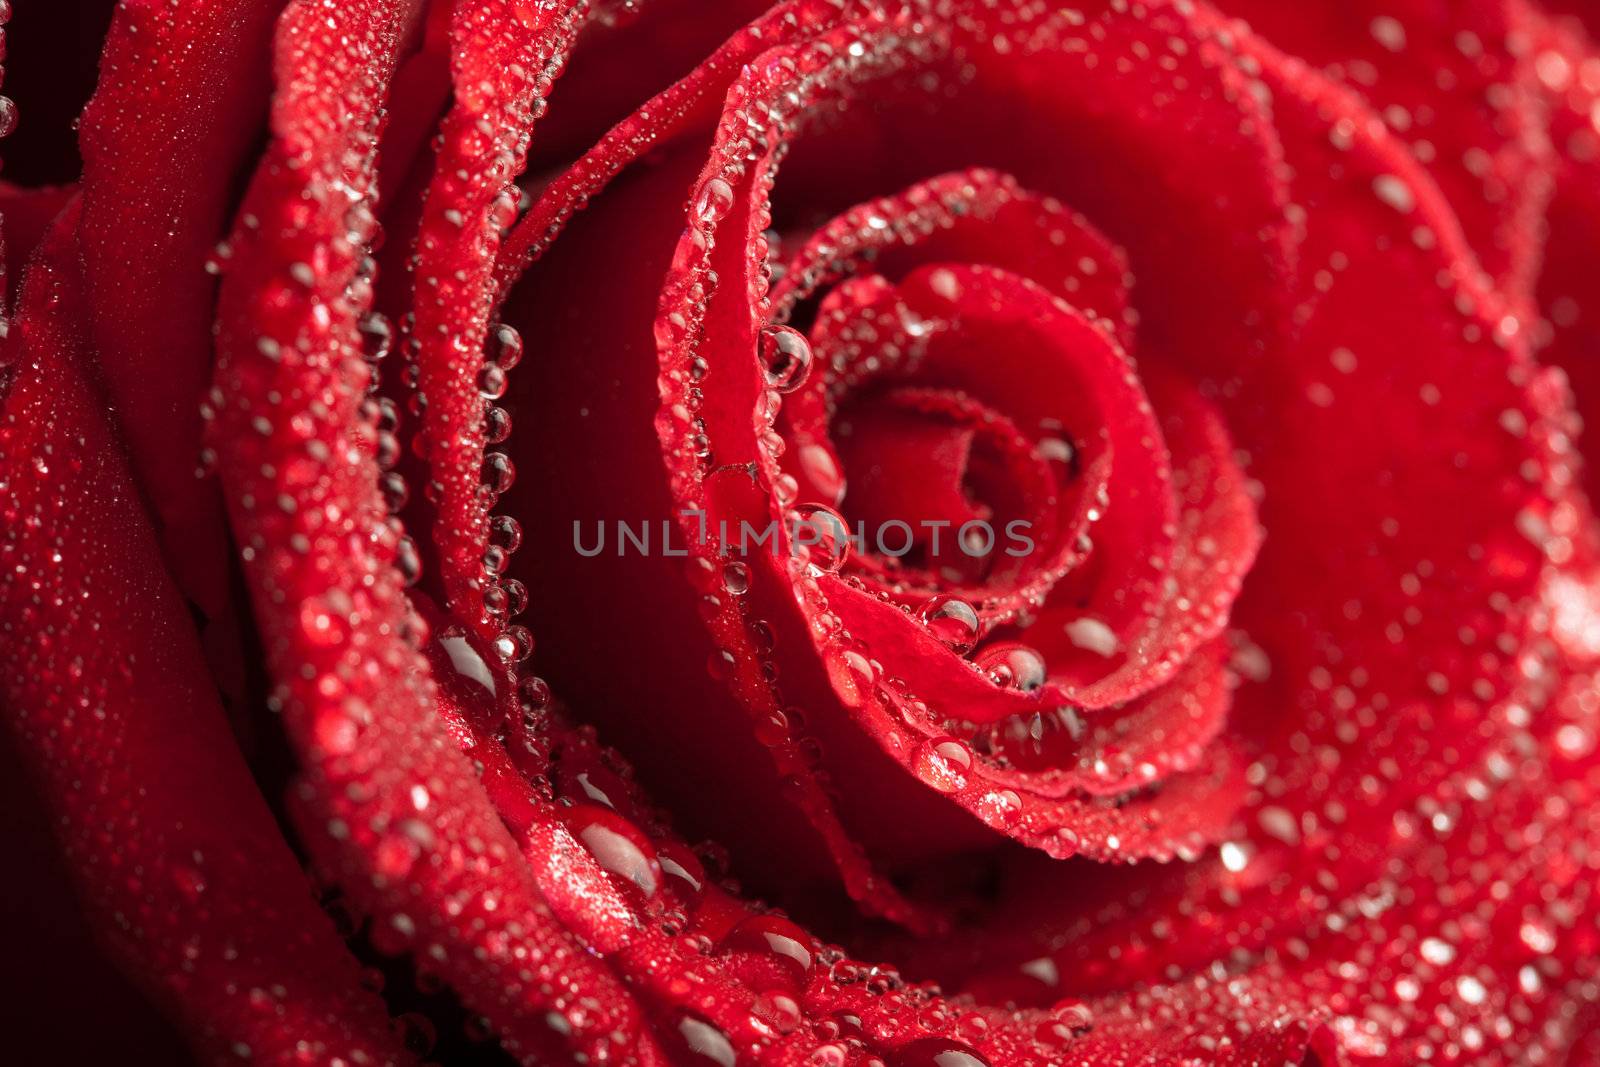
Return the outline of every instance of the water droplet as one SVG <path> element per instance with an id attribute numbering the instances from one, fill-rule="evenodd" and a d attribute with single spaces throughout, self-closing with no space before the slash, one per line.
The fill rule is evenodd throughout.
<path id="1" fill-rule="evenodd" d="M 386 316 L 374 312 L 363 316 L 357 326 L 362 339 L 363 356 L 368 362 L 377 363 L 385 359 L 392 350 L 393 340 L 393 328 Z"/>
<path id="2" fill-rule="evenodd" d="M 1375 195 L 1386 204 L 1398 212 L 1410 213 L 1416 206 L 1415 198 L 1410 187 L 1401 179 L 1393 175 L 1385 174 L 1374 178 L 1372 184 Z"/>
<path id="3" fill-rule="evenodd" d="M 487 662 L 467 637 L 459 632 L 440 636 L 436 638 L 440 647 L 444 650 L 457 674 L 482 688 L 492 699 L 497 693 L 496 679 Z"/>
<path id="4" fill-rule="evenodd" d="M 486 399 L 493 400 L 498 399 L 505 394 L 508 384 L 508 377 L 504 369 L 492 362 L 486 362 L 480 369 L 477 382 L 479 393 Z"/>
<path id="5" fill-rule="evenodd" d="M 971 766 L 972 756 L 970 749 L 963 743 L 951 737 L 929 739 L 919 747 L 914 758 L 914 770 L 918 777 L 927 784 L 940 792 L 951 793 L 959 792 L 966 784 L 966 775 Z"/>
<path id="6" fill-rule="evenodd" d="M 750 582 L 750 571 L 747 565 L 739 561 L 729 561 L 722 567 L 722 582 L 724 590 L 734 595 L 742 595 L 748 591 Z"/>
<path id="7" fill-rule="evenodd" d="M 636 826 L 613 811 L 594 804 L 583 803 L 566 810 L 564 817 L 569 828 L 605 871 L 636 887 L 647 897 L 653 896 L 659 885 L 661 870 L 654 847 Z"/>
<path id="8" fill-rule="evenodd" d="M 992 646 L 977 657 L 976 663 L 995 685 L 1024 692 L 1031 692 L 1040 688 L 1046 681 L 1047 675 L 1045 662 L 1040 654 L 1027 646 L 1013 644 Z"/>
<path id="9" fill-rule="evenodd" d="M 518 331 L 506 323 L 495 323 L 488 328 L 485 355 L 488 361 L 505 371 L 509 371 L 520 362 L 524 351 L 523 341 Z"/>
<path id="10" fill-rule="evenodd" d="M 406 586 L 414 585 L 421 577 L 423 569 L 421 555 L 414 540 L 408 535 L 400 537 L 396 547 L 396 565 Z"/>
<path id="11" fill-rule="evenodd" d="M 786 325 L 768 324 L 761 329 L 759 337 L 759 352 L 764 375 L 769 386 L 781 393 L 793 392 L 801 387 L 809 374 L 813 358 L 809 340 L 799 331 Z"/>
<path id="12" fill-rule="evenodd" d="M 522 709 L 526 712 L 535 712 L 542 711 L 550 705 L 552 697 L 551 689 L 545 680 L 536 676 L 530 676 L 523 679 L 519 685 L 519 699 Z"/>
<path id="13" fill-rule="evenodd" d="M 733 1047 L 724 1032 L 711 1024 L 693 1015 L 685 1014 L 680 1020 L 676 1029 L 683 1043 L 684 1061 L 689 1064 L 710 1065 L 717 1067 L 735 1067 L 736 1057 Z"/>
<path id="14" fill-rule="evenodd" d="M 694 900 L 701 894 L 706 879 L 706 871 L 694 853 L 685 846 L 676 842 L 667 841 L 658 850 L 658 862 L 667 881 L 684 900 Z"/>
<path id="15" fill-rule="evenodd" d="M 491 444 L 497 444 L 502 443 L 509 438 L 512 427 L 512 421 L 509 412 L 505 409 L 492 404 L 486 406 L 485 413 L 485 433 L 486 441 Z"/>
<path id="16" fill-rule="evenodd" d="M 732 186 L 724 179 L 718 176 L 713 176 L 701 183 L 694 196 L 693 205 L 694 216 L 701 224 L 709 226 L 723 217 L 733 205 L 734 193 Z"/>
<path id="17" fill-rule="evenodd" d="M 791 1033 L 799 1027 L 805 1019 L 798 1003 L 793 997 L 781 992 L 770 990 L 759 995 L 752 1004 L 752 1017 L 758 1024 L 762 1024 L 781 1035 Z"/>
<path id="18" fill-rule="evenodd" d="M 707 657 L 707 672 L 714 680 L 725 681 L 733 676 L 737 669 L 738 660 L 731 651 L 719 648 L 712 651 Z"/>
<path id="19" fill-rule="evenodd" d="M 515 467 L 510 457 L 503 453 L 495 452 L 486 454 L 483 466 L 483 482 L 489 489 L 498 494 L 506 492 L 515 481 Z"/>
<path id="20" fill-rule="evenodd" d="M 1105 658 L 1113 657 L 1120 650 L 1120 643 L 1116 635 L 1108 625 L 1098 619 L 1087 616 L 1067 623 L 1064 627 L 1067 638 L 1075 646 Z"/>
<path id="21" fill-rule="evenodd" d="M 1022 800 L 1016 792 L 1006 789 L 991 791 L 980 798 L 976 808 L 977 814 L 989 825 L 1000 828 L 1010 827 L 1020 819 L 1023 809 Z"/>
<path id="22" fill-rule="evenodd" d="M 849 531 L 844 519 L 833 508 L 813 503 L 801 505 L 792 511 L 791 538 L 797 552 L 804 549 L 807 561 L 811 566 L 825 573 L 835 573 L 843 566 L 848 557 L 851 545 Z"/>
<path id="23" fill-rule="evenodd" d="M 797 985 L 804 981 L 813 966 L 813 955 L 810 945 L 810 939 L 801 928 L 791 921 L 776 915 L 758 915 L 741 921 L 724 939 L 720 948 L 725 952 L 745 952 L 756 953 L 776 959 Z"/>
<path id="24" fill-rule="evenodd" d="M 1060 1002 L 1052 1009 L 1049 1017 L 1039 1024 L 1035 1037 L 1041 1043 L 1047 1045 L 1063 1044 L 1088 1032 L 1093 1026 L 1093 1016 L 1087 1005 L 1078 1000 L 1069 999 Z"/>
<path id="25" fill-rule="evenodd" d="M 508 662 L 526 660 L 534 651 L 534 640 L 530 631 L 525 626 L 515 625 L 508 628 L 495 638 L 493 647 L 498 656 Z"/>
<path id="26" fill-rule="evenodd" d="M 1074 461 L 1076 454 L 1075 448 L 1068 440 L 1057 437 L 1043 437 L 1036 442 L 1035 449 L 1039 456 L 1044 460 L 1064 466 L 1070 467 Z"/>
<path id="27" fill-rule="evenodd" d="M 489 537 L 491 545 L 502 549 L 507 552 L 515 552 L 522 542 L 522 530 L 516 519 L 508 515 L 495 515 L 489 519 Z"/>
<path id="28" fill-rule="evenodd" d="M 517 579 L 507 579 L 499 585 L 506 598 L 505 610 L 508 616 L 514 616 L 522 613 L 528 607 L 528 595 L 525 585 Z"/>
<path id="29" fill-rule="evenodd" d="M 824 663 L 833 689 L 843 703 L 850 707 L 861 707 L 872 693 L 875 684 L 877 673 L 872 664 L 863 654 L 846 646 L 834 646 L 824 654 Z"/>
<path id="30" fill-rule="evenodd" d="M 977 613 L 970 603 L 958 597 L 939 594 L 926 602 L 919 611 L 919 618 L 932 634 L 942 643 L 956 653 L 963 655 L 972 649 L 978 638 L 981 623 Z"/>
<path id="31" fill-rule="evenodd" d="M 944 1038 L 934 1037 L 914 1041 L 895 1050 L 888 1060 L 889 1067 L 990 1067 L 989 1062 L 970 1046 Z"/>
<path id="32" fill-rule="evenodd" d="M 845 1046 L 835 1043 L 829 1043 L 819 1046 L 813 1050 L 808 1063 L 810 1067 L 845 1067 L 848 1060 L 848 1051 Z"/>
<path id="33" fill-rule="evenodd" d="M 330 646 L 342 643 L 349 636 L 345 613 L 336 610 L 324 597 L 312 597 L 303 602 L 300 613 L 300 619 L 303 632 L 313 643 L 324 646 Z"/>

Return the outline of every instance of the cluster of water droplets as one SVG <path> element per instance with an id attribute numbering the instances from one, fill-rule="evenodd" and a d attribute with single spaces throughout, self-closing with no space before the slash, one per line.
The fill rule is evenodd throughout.
<path id="1" fill-rule="evenodd" d="M 778 270 L 767 197 L 792 134 L 803 126 L 819 100 L 827 99 L 829 70 L 879 64 L 869 76 L 891 76 L 897 63 L 925 61 L 939 50 L 938 41 L 924 39 L 884 58 L 872 42 L 857 38 L 836 46 L 816 71 L 803 70 L 803 58 L 777 57 L 769 68 L 790 83 L 773 104 L 764 89 L 735 87 L 712 165 L 689 197 L 689 226 L 679 242 L 655 334 L 663 355 L 661 431 L 664 443 L 682 459 L 669 465 L 678 499 L 696 499 L 702 479 L 733 476 L 719 466 L 714 445 L 696 409 L 719 370 L 700 350 L 699 323 L 721 279 L 710 266 L 721 223 L 747 197 L 746 256 L 758 318 L 755 358 L 764 386 L 756 412 L 759 470 L 780 515 L 813 531 L 808 543 L 790 547 L 789 565 L 794 595 L 808 619 L 834 691 L 847 706 L 888 714 L 911 731 L 897 743 L 915 747 L 907 765 L 935 789 L 962 793 L 981 780 L 971 773 L 980 761 L 1008 767 L 1007 743 L 1038 748 L 1041 732 L 1058 731 L 1077 741 L 1085 732 L 1081 711 L 1072 707 L 1037 712 L 1029 722 L 988 729 L 951 721 L 918 697 L 904 679 L 886 676 L 883 666 L 831 609 L 818 579 L 836 578 L 900 608 L 951 651 L 970 660 L 973 671 L 998 688 L 1029 694 L 1047 684 L 1048 666 L 1038 650 L 1014 639 L 982 644 L 987 628 L 1007 620 L 1027 626 L 1027 611 L 1009 606 L 986 626 L 984 605 L 937 590 L 901 601 L 905 589 L 864 583 L 852 567 L 848 526 L 831 501 L 803 500 L 799 484 L 778 462 L 789 445 L 775 426 L 785 400 L 821 372 L 810 340 L 770 304 L 769 286 Z M 972 209 L 958 194 L 946 202 L 933 197 L 910 212 L 862 212 L 851 220 L 860 235 L 830 230 L 811 264 L 783 296 L 785 312 L 833 275 L 870 253 L 885 230 L 899 229 L 908 244 Z M 888 333 L 876 332 L 871 356 L 855 360 L 836 350 L 827 368 L 826 391 L 835 397 L 888 363 L 916 364 L 921 342 L 935 325 L 905 313 Z M 812 754 L 813 777 L 827 786 L 816 742 L 793 734 L 804 716 L 780 705 L 757 711 L 758 734 L 775 752 L 790 744 Z M 982 819 L 1002 828 L 1019 824 L 1026 802 L 1014 789 L 983 789 L 968 798 Z M 1041 427 L 1036 453 L 1064 471 L 1076 462 L 1076 449 L 1059 427 Z M 717 678 L 734 679 L 742 658 L 720 641 L 707 667 Z M 1076 835 L 1063 826 L 1049 838 L 1051 850 L 1069 854 L 1077 848 Z M 1084 646 L 1105 649 L 1107 628 L 1090 617 Z M 756 658 L 756 675 L 776 673 L 771 650 L 764 647 Z M 1051 575 L 1022 597 L 1038 607 L 1055 579 Z M 738 128 L 740 100 L 757 103 L 745 130 Z M 1108 503 L 1103 485 L 1087 519 L 1097 521 Z M 727 564 L 735 587 L 746 585 L 745 564 Z M 1089 551 L 1086 532 L 1076 544 L 1081 557 Z M 772 628 L 756 619 L 752 629 L 768 635 Z"/>
<path id="2" fill-rule="evenodd" d="M 693 973 L 693 960 L 708 957 L 732 968 L 744 992 L 747 1018 L 723 1015 L 721 1022 L 693 1006 L 676 1009 L 669 1023 L 670 1045 L 689 1062 L 731 1067 L 765 1047 L 800 1040 L 812 1067 L 986 1067 L 995 1061 L 978 1049 L 994 1039 L 1044 1059 L 1092 1029 L 1094 1017 L 1084 1003 L 1067 997 L 1047 1010 L 980 1009 L 952 1004 L 936 983 L 908 983 L 893 966 L 855 961 L 838 947 L 819 940 L 780 912 L 745 907 L 731 922 L 725 913 L 739 893 L 739 884 L 727 874 L 727 853 L 708 843 L 690 849 L 671 833 L 662 814 L 649 806 L 625 762 L 596 743 L 592 729 L 547 723 L 555 740 L 548 779 L 564 824 L 612 880 L 643 929 L 667 938 L 655 951 L 663 966 Z"/>

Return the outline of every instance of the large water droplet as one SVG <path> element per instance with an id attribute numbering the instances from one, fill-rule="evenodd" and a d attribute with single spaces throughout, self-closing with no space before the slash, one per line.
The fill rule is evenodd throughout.
<path id="1" fill-rule="evenodd" d="M 498 399 L 504 395 L 508 386 L 508 377 L 505 370 L 497 364 L 487 361 L 480 369 L 477 382 L 479 393 L 486 399 L 493 400 Z"/>
<path id="2" fill-rule="evenodd" d="M 503 493 L 511 487 L 515 480 L 515 467 L 510 457 L 503 453 L 494 452 L 486 454 L 483 466 L 483 483 L 495 493 Z"/>
<path id="3" fill-rule="evenodd" d="M 576 805 L 564 813 L 568 826 L 605 871 L 640 889 L 646 897 L 653 896 L 660 882 L 661 870 L 655 850 L 643 833 L 633 824 L 614 812 L 598 805 L 585 803 Z"/>
<path id="4" fill-rule="evenodd" d="M 373 363 L 381 362 L 391 352 L 393 341 L 393 329 L 388 319 L 380 313 L 374 312 L 363 316 L 357 326 L 361 336 L 364 358 Z"/>
<path id="5" fill-rule="evenodd" d="M 979 635 L 980 619 L 975 609 L 966 601 L 956 596 L 938 595 L 929 600 L 919 611 L 919 618 L 933 635 L 947 647 L 958 654 L 964 654 L 972 649 Z"/>
<path id="6" fill-rule="evenodd" d="M 808 564 L 824 573 L 836 573 L 848 558 L 851 544 L 849 530 L 843 518 L 831 508 L 821 504 L 812 503 L 798 506 L 792 513 L 791 533 L 796 552 L 804 550 Z"/>
<path id="7" fill-rule="evenodd" d="M 481 687 L 493 699 L 497 693 L 496 679 L 487 662 L 466 636 L 458 633 L 440 636 L 437 641 L 447 655 L 457 674 Z"/>
<path id="8" fill-rule="evenodd" d="M 493 645 L 496 654 L 508 662 L 520 662 L 530 657 L 534 649 L 534 640 L 531 632 L 525 626 L 515 625 L 509 627 L 495 638 Z"/>
<path id="9" fill-rule="evenodd" d="M 682 1040 L 685 1054 L 683 1058 L 685 1063 L 723 1067 L 735 1067 L 737 1057 L 731 1044 L 723 1031 L 696 1016 L 685 1014 L 680 1020 L 676 1029 Z"/>
<path id="10" fill-rule="evenodd" d="M 921 780 L 939 792 L 952 793 L 960 791 L 966 784 L 966 776 L 971 766 L 972 756 L 970 749 L 963 743 L 951 737 L 929 739 L 919 747 L 914 758 L 914 771 Z"/>
<path id="11" fill-rule="evenodd" d="M 501 369 L 508 371 L 520 362 L 524 349 L 522 338 L 516 329 L 505 323 L 497 323 L 490 326 L 487 333 L 485 355 L 487 360 Z"/>
<path id="12" fill-rule="evenodd" d="M 692 901 L 698 898 L 702 891 L 707 877 L 703 865 L 688 847 L 677 842 L 667 841 L 658 849 L 658 861 L 669 886 L 673 888 L 683 899 Z"/>
<path id="13" fill-rule="evenodd" d="M 783 394 L 799 389 L 808 376 L 813 359 L 811 347 L 806 337 L 796 329 L 785 325 L 769 324 L 761 329 L 759 337 L 759 353 L 764 374 L 769 386 Z"/>
<path id="14" fill-rule="evenodd" d="M 801 928 L 791 921 L 776 915 L 758 915 L 741 921 L 723 940 L 721 947 L 724 952 L 744 952 L 757 953 L 775 959 L 797 985 L 805 980 L 813 965 L 813 955 L 810 945 L 810 939 Z"/>
<path id="15" fill-rule="evenodd" d="M 712 176 L 701 183 L 694 196 L 692 207 L 696 219 L 703 225 L 711 225 L 723 217 L 733 205 L 734 193 L 732 186 L 724 179 L 718 176 Z"/>
<path id="16" fill-rule="evenodd" d="M 1023 645 L 996 645 L 981 653 L 975 661 L 995 685 L 1024 692 L 1031 692 L 1043 686 L 1047 677 L 1046 665 L 1042 656 L 1036 651 Z"/>
<path id="17" fill-rule="evenodd" d="M 495 515 L 489 519 L 489 537 L 491 545 L 498 547 L 507 552 L 515 552 L 522 542 L 522 530 L 516 519 L 508 515 Z"/>
<path id="18" fill-rule="evenodd" d="M 878 673 L 870 660 L 859 651 L 844 645 L 837 645 L 828 649 L 824 654 L 824 664 L 832 687 L 842 702 L 848 707 L 862 707 L 872 694 Z"/>
<path id="19" fill-rule="evenodd" d="M 970 1046 L 944 1038 L 935 1037 L 914 1041 L 895 1050 L 888 1059 L 889 1067 L 990 1067 L 989 1062 Z"/>
<path id="20" fill-rule="evenodd" d="M 506 409 L 491 404 L 486 406 L 485 413 L 485 433 L 486 441 L 491 444 L 497 444 L 502 443 L 509 438 L 512 425 L 511 416 Z"/>

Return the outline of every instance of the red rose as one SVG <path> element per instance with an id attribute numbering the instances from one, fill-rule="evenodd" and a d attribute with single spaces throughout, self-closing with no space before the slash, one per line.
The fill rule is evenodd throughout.
<path id="1" fill-rule="evenodd" d="M 1597 402 L 1600 70 L 1579 24 L 1510 0 L 1395 5 L 985 0 L 495 1 L 125 0 L 112 17 L 73 155 L 70 25 L 100 32 L 88 11 L 33 8 L 14 19 L 3 214 L 10 316 L 0 351 L 0 697 L 97 935 L 203 1060 L 302 1063 L 474 1062 L 952 1067 L 1129 1063 L 1571 1063 L 1598 1055 L 1600 580 L 1576 414 Z M 30 967 L 104 985 L 117 1017 L 150 1024 L 71 939 L 22 935 Z M 53 916 L 47 873 L 7 878 L 15 910 Z M 104 1055 L 110 1047 L 73 1027 L 29 1059 Z M 73 1006 L 47 981 L 33 1000 L 64 1019 Z"/>

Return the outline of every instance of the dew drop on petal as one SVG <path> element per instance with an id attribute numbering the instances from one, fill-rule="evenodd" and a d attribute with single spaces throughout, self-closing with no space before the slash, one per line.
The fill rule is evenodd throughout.
<path id="1" fill-rule="evenodd" d="M 697 899 L 702 893 L 707 876 L 702 864 L 688 847 L 674 841 L 666 841 L 658 850 L 657 858 L 667 885 L 673 888 L 683 899 L 691 901 Z"/>
<path id="2" fill-rule="evenodd" d="M 498 399 L 504 395 L 508 386 L 508 377 L 505 370 L 497 364 L 487 361 L 480 369 L 477 383 L 479 392 L 485 399 L 493 400 Z"/>
<path id="3" fill-rule="evenodd" d="M 975 809 L 980 818 L 989 825 L 1003 829 L 1015 825 L 1022 815 L 1023 805 L 1020 796 L 1012 790 L 1004 789 L 990 792 L 981 797 Z"/>
<path id="4" fill-rule="evenodd" d="M 486 359 L 502 370 L 508 371 L 517 365 L 523 354 L 523 341 L 518 331 L 506 323 L 495 323 L 488 328 L 485 353 Z"/>
<path id="5" fill-rule="evenodd" d="M 737 560 L 724 563 L 722 570 L 722 585 L 727 592 L 735 596 L 742 595 L 748 591 L 750 583 L 750 573 L 748 565 Z"/>
<path id="6" fill-rule="evenodd" d="M 786 325 L 768 324 L 761 329 L 759 337 L 759 351 L 763 372 L 768 385 L 781 393 L 789 393 L 799 389 L 808 376 L 813 358 L 809 340 L 799 331 Z"/>
<path id="7" fill-rule="evenodd" d="M 812 503 L 798 506 L 792 513 L 791 536 L 797 550 L 805 550 L 808 564 L 825 573 L 836 573 L 844 564 L 850 552 L 850 536 L 845 520 L 833 509 L 821 504 Z"/>
<path id="8" fill-rule="evenodd" d="M 989 1062 L 970 1046 L 944 1038 L 935 1037 L 917 1040 L 896 1049 L 888 1059 L 888 1067 L 990 1067 Z"/>
<path id="9" fill-rule="evenodd" d="M 703 1020 L 692 1015 L 685 1014 L 680 1020 L 676 1028 L 687 1054 L 684 1058 L 686 1063 L 719 1067 L 735 1067 L 736 1055 L 732 1045 L 723 1031 Z"/>
<path id="10" fill-rule="evenodd" d="M 1036 651 L 1026 646 L 1014 645 L 992 646 L 979 655 L 975 661 L 979 667 L 995 685 L 1024 692 L 1032 692 L 1044 685 L 1047 677 L 1046 665 L 1042 656 Z"/>
<path id="11" fill-rule="evenodd" d="M 1403 214 L 1411 212 L 1416 206 L 1415 197 L 1410 188 L 1403 180 L 1393 175 L 1383 174 L 1374 179 L 1372 185 L 1375 195 L 1388 206 Z"/>
<path id="12" fill-rule="evenodd" d="M 939 595 L 926 602 L 919 611 L 919 618 L 934 637 L 957 654 L 964 654 L 972 649 L 978 637 L 980 626 L 979 616 L 971 604 L 957 596 Z"/>
<path id="13" fill-rule="evenodd" d="M 723 939 L 721 947 L 724 952 L 745 952 L 756 953 L 776 959 L 797 983 L 802 982 L 812 969 L 813 959 L 809 936 L 794 923 L 777 915 L 756 915 L 742 921 Z"/>
<path id="14" fill-rule="evenodd" d="M 447 655 L 459 676 L 472 682 L 483 689 L 492 699 L 497 693 L 496 680 L 486 661 L 467 637 L 458 633 L 438 637 L 438 643 Z"/>
<path id="15" fill-rule="evenodd" d="M 483 470 L 483 483 L 495 493 L 503 493 L 511 487 L 515 479 L 515 467 L 510 457 L 503 453 L 496 452 L 485 455 Z"/>
<path id="16" fill-rule="evenodd" d="M 502 443 L 509 438 L 512 425 L 511 416 L 507 410 L 491 404 L 485 407 L 485 436 L 487 443 L 496 444 Z"/>
<path id="17" fill-rule="evenodd" d="M 859 707 L 864 704 L 872 692 L 876 679 L 876 672 L 868 659 L 858 651 L 844 646 L 835 646 L 824 653 L 824 662 L 830 682 L 836 694 L 847 707 Z"/>
<path id="18" fill-rule="evenodd" d="M 661 868 L 654 848 L 638 828 L 609 809 L 586 803 L 577 805 L 564 813 L 569 828 L 605 871 L 637 887 L 647 897 L 654 895 L 660 882 Z"/>
<path id="19" fill-rule="evenodd" d="M 534 650 L 534 640 L 531 632 L 525 627 L 518 625 L 508 628 L 495 638 L 493 645 L 494 650 L 501 659 L 508 662 L 519 662 L 530 657 Z"/>
<path id="20" fill-rule="evenodd" d="M 494 515 L 489 520 L 490 544 L 507 552 L 515 552 L 522 542 L 522 530 L 516 519 L 508 515 Z"/>
<path id="21" fill-rule="evenodd" d="M 1068 640 L 1075 646 L 1105 658 L 1110 658 L 1119 651 L 1120 643 L 1114 631 L 1102 621 L 1086 616 L 1067 623 L 1064 628 Z"/>
<path id="22" fill-rule="evenodd" d="M 960 741 L 950 737 L 929 739 L 919 747 L 914 758 L 915 773 L 924 783 L 941 792 L 954 793 L 965 787 L 967 773 L 971 767 L 972 757 L 970 749 Z"/>
<path id="23" fill-rule="evenodd" d="M 393 329 L 388 319 L 380 313 L 373 312 L 363 316 L 357 325 L 361 336 L 364 357 L 370 362 L 377 363 L 386 358 L 392 349 L 393 339 Z"/>
<path id="24" fill-rule="evenodd" d="M 734 193 L 732 186 L 724 179 L 719 176 L 712 176 L 700 184 L 695 194 L 692 206 L 694 216 L 702 225 L 711 225 L 723 217 L 733 205 Z"/>

